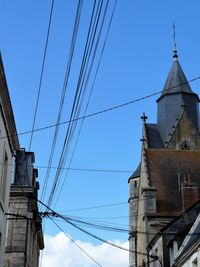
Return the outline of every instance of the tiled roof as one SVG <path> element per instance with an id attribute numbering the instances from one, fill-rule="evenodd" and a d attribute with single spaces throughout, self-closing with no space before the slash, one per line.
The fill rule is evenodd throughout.
<path id="1" fill-rule="evenodd" d="M 147 158 L 148 170 L 149 178 L 151 185 L 157 189 L 157 210 L 159 214 L 166 215 L 176 215 L 181 212 L 180 182 L 183 180 L 183 176 L 188 174 L 188 169 L 190 169 L 191 180 L 199 185 L 200 189 L 200 181 L 199 177 L 200 171 L 200 151 L 173 150 L 171 149 L 168 150 L 164 149 L 147 149 L 146 154 Z"/>

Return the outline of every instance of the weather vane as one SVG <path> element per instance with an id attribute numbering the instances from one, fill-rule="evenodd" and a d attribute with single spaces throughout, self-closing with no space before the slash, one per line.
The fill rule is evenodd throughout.
<path id="1" fill-rule="evenodd" d="M 178 58 L 176 44 L 176 30 L 175 23 L 173 20 L 173 43 L 174 45 L 173 56 L 175 59 Z"/>

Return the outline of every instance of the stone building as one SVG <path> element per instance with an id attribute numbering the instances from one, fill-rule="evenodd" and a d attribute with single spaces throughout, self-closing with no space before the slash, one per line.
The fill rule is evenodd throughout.
<path id="1" fill-rule="evenodd" d="M 147 118 L 144 113 L 142 117 L 143 123 L 142 137 L 141 162 L 138 168 L 129 179 L 130 191 L 129 205 L 130 211 L 130 235 L 129 239 L 130 251 L 129 267 L 145 265 L 149 266 L 148 258 L 148 246 L 157 233 L 178 216 L 199 200 L 200 194 L 200 181 L 199 177 L 200 169 L 200 160 L 199 107 L 199 98 L 197 94 L 193 92 L 180 65 L 176 49 L 174 52 L 174 61 L 161 94 L 157 101 L 157 123 L 147 123 Z M 152 256 L 151 260 L 155 262 L 155 266 L 169 266 L 163 265 L 163 258 L 158 258 L 157 263 Z"/>
<path id="2" fill-rule="evenodd" d="M 34 153 L 30 152 L 25 152 L 25 150 L 20 148 L 15 122 L 10 98 L 5 75 L 2 59 L 0 54 L 0 266 L 15 267 L 21 267 L 25 266 L 34 267 L 38 267 L 39 255 L 39 250 L 44 248 L 41 220 L 38 212 L 37 199 L 37 192 L 39 188 L 39 184 L 36 180 L 37 176 L 37 170 L 33 168 L 34 158 Z"/>
<path id="3" fill-rule="evenodd" d="M 13 178 L 14 171 L 12 166 L 14 162 L 14 157 L 16 154 L 16 152 L 19 148 L 19 144 L 13 112 L 12 108 L 8 89 L 5 76 L 1 55 L 0 56 L 0 266 L 3 266 L 5 245 L 6 223 L 6 214 L 8 211 L 9 197 L 10 187 L 10 183 Z"/>
<path id="4" fill-rule="evenodd" d="M 41 219 L 38 211 L 37 196 L 39 185 L 37 181 L 38 171 L 32 167 L 35 160 L 33 152 L 27 152 L 23 149 L 17 150 L 16 159 L 16 165 L 15 178 L 13 184 L 11 185 L 9 214 L 8 219 L 8 228 L 6 240 L 6 251 L 4 267 L 39 267 L 39 256 L 40 252 L 44 247 Z"/>
<path id="5" fill-rule="evenodd" d="M 180 267 L 196 267 L 200 266 L 200 240 L 199 236 L 200 230 L 200 213 L 192 226 L 188 234 L 182 244 L 182 245 L 177 253 L 174 262 L 175 260 L 175 266 Z"/>
<path id="6" fill-rule="evenodd" d="M 186 257 L 185 252 L 190 250 L 189 257 L 190 259 L 191 253 L 196 254 L 191 245 L 192 245 L 193 241 L 199 241 L 199 230 L 200 230 L 199 226 L 195 228 L 195 234 L 192 230 L 192 226 L 197 224 L 196 222 L 199 217 L 200 211 L 200 201 L 198 201 L 188 209 L 182 213 L 173 220 L 166 226 L 159 231 L 150 242 L 147 247 L 147 254 L 156 256 L 158 260 L 154 260 L 149 257 L 149 266 L 152 267 L 160 266 L 161 261 L 163 266 L 171 266 L 175 267 L 175 260 L 177 263 L 177 256 L 180 260 L 180 256 L 185 259 L 188 255 Z M 181 264 L 177 266 L 182 266 Z"/>

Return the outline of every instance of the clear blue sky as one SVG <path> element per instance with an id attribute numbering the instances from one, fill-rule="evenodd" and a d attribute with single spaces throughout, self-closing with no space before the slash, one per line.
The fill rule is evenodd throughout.
<path id="1" fill-rule="evenodd" d="M 200 5 L 198 0 L 189 1 L 131 0 L 118 0 L 116 10 L 92 97 L 89 105 L 88 114 L 162 90 L 166 78 L 172 63 L 172 52 L 173 48 L 172 33 L 172 20 L 176 22 L 176 37 L 179 59 L 187 78 L 191 79 L 200 75 L 200 23 L 199 19 Z M 51 1 L 0 0 L 0 46 L 12 102 L 18 133 L 31 129 L 38 87 Z M 86 119 L 83 128 L 72 164 L 74 168 L 110 169 L 117 170 L 134 170 L 140 161 L 141 115 L 145 110 L 150 122 L 156 122 L 156 96 L 126 107 Z M 46 62 L 36 123 L 36 128 L 55 123 L 66 63 L 77 1 L 70 0 L 62 1 L 57 0 L 55 3 Z M 128 201 L 128 183 L 129 173 L 109 173 L 70 171 L 55 210 L 61 211 Z M 65 108 L 62 120 L 68 120 L 68 109 L 78 71 L 90 13 L 93 1 L 85 0 L 76 50 Z M 92 217 L 125 217 L 121 219 L 113 218 L 107 221 L 128 225 L 128 204 L 68 213 L 75 216 Z M 34 133 L 32 149 L 35 153 L 36 160 L 35 165 L 47 166 L 53 129 Z M 116 233 L 103 233 L 91 230 L 107 239 L 114 239 L 127 240 L 128 235 Z M 63 224 L 64 229 L 76 239 L 89 240 L 88 237 Z M 30 135 L 19 136 L 21 146 L 28 149 Z M 58 230 L 51 224 L 47 223 L 45 228 L 47 234 L 55 234 Z M 39 169 L 39 178 L 41 189 L 45 176 L 45 169 Z M 199 93 L 200 81 L 191 84 L 194 91 Z M 66 126 L 62 126 L 58 144 L 62 144 L 63 136 Z M 60 148 L 58 146 L 53 166 L 57 165 Z M 113 5 L 114 1 L 110 1 L 110 9 Z"/>

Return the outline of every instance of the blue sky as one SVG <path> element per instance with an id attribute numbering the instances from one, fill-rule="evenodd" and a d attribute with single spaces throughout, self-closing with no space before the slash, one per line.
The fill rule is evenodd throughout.
<path id="1" fill-rule="evenodd" d="M 108 108 L 162 90 L 167 75 L 172 63 L 173 38 L 172 27 L 173 19 L 176 24 L 176 38 L 179 60 L 188 79 L 194 78 L 200 75 L 200 36 L 199 17 L 200 3 L 196 0 L 190 1 L 128 0 L 124 1 L 118 0 L 117 6 L 112 25 L 88 110 L 88 114 Z M 51 1 L 0 0 L 0 46 L 12 102 L 18 133 L 31 129 L 38 87 Z M 124 170 L 134 170 L 140 161 L 141 115 L 145 110 L 149 122 L 156 122 L 156 96 L 146 100 L 112 111 L 86 119 L 81 134 L 71 167 L 78 168 Z M 55 123 L 63 80 L 77 1 L 70 0 L 62 1 L 55 2 L 46 61 L 36 122 L 36 128 L 41 127 Z M 64 188 L 56 206 L 56 210 L 62 211 L 124 202 L 128 201 L 128 179 L 131 173 L 115 173 L 70 171 L 67 177 Z M 83 10 L 69 85 L 69 91 L 66 101 L 62 121 L 67 120 L 71 97 L 75 86 L 81 57 L 93 1 L 85 0 Z M 105 218 L 101 220 L 128 226 L 128 204 L 81 211 L 67 212 L 74 216 Z M 35 165 L 40 166 L 47 166 L 53 129 L 49 129 L 34 134 L 32 148 L 35 153 L 36 160 Z M 65 224 L 61 225 L 73 238 L 94 243 L 98 242 L 69 227 Z M 108 239 L 127 241 L 128 234 L 110 233 L 103 233 L 93 229 L 91 231 Z M 57 165 L 60 149 L 66 129 L 66 125 L 61 126 L 58 145 L 53 165 Z M 47 222 L 45 228 L 47 234 L 54 235 L 59 232 L 52 224 Z M 20 145 L 28 149 L 30 135 L 20 136 Z M 42 189 L 45 174 L 45 169 L 39 169 L 39 181 Z M 194 92 L 199 93 L 199 80 L 191 84 Z M 109 13 L 113 7 L 114 1 L 110 1 Z M 51 179 L 55 175 L 52 170 Z M 113 217 L 108 220 L 104 217 Z"/>

